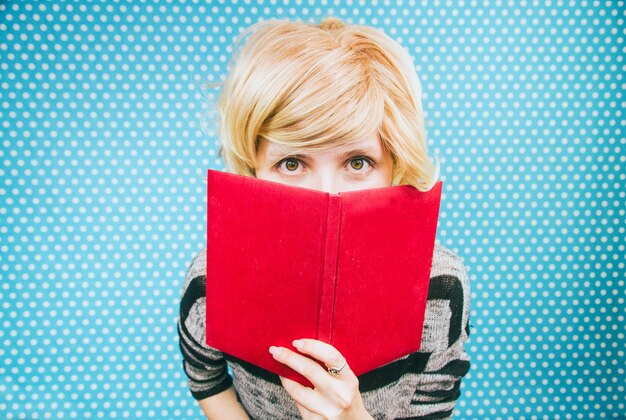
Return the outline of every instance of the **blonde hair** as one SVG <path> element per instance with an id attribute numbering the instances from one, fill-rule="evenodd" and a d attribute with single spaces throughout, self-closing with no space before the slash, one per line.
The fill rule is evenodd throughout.
<path id="1" fill-rule="evenodd" d="M 384 145 L 390 152 L 394 161 L 393 183 L 412 185 L 426 191 L 436 182 L 437 170 L 428 156 L 421 98 L 421 88 L 410 57 L 402 47 L 380 31 L 365 26 L 347 25 L 335 18 L 326 18 L 318 25 L 299 22 L 269 21 L 252 26 L 243 36 L 248 37 L 223 85 L 218 102 L 220 121 L 219 135 L 226 164 L 235 173 L 254 176 L 258 142 L 260 138 L 296 149 L 324 149 L 359 140 L 376 131 Z"/>

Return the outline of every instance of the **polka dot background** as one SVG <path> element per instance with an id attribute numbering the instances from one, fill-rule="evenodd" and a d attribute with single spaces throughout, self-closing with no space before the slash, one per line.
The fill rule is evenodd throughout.
<path id="1" fill-rule="evenodd" d="M 175 329 L 181 284 L 188 264 L 205 240 L 205 187 L 202 178 L 207 168 L 222 168 L 214 127 L 200 124 L 209 110 L 202 84 L 220 79 L 226 71 L 234 38 L 245 27 L 262 19 L 283 18 L 317 21 L 327 15 L 381 28 L 410 50 L 423 83 L 430 145 L 441 159 L 445 189 L 438 239 L 464 257 L 471 271 L 472 297 L 470 353 L 473 361 L 456 408 L 457 418 L 544 418 L 565 419 L 622 418 L 626 417 L 625 296 L 626 165 L 625 106 L 626 7 L 623 1 L 472 1 L 468 2 L 251 0 L 233 1 L 143 1 L 51 2 L 3 1 L 0 10 L 0 417 L 10 419 L 156 419 L 201 418 L 201 412 L 187 390 Z"/>

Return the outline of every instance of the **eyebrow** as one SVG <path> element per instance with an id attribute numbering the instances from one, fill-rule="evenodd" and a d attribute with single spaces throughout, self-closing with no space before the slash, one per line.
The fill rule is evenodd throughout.
<path id="1" fill-rule="evenodd" d="M 271 148 L 267 152 L 267 157 L 271 160 L 280 160 L 289 157 L 293 157 L 306 160 L 310 160 L 311 159 L 309 155 L 302 153 L 292 149 L 272 145 Z"/>
<path id="2" fill-rule="evenodd" d="M 380 150 L 371 147 L 369 148 L 360 148 L 348 150 L 342 153 L 341 155 L 344 159 L 356 156 L 371 156 L 379 159 L 381 155 Z"/>

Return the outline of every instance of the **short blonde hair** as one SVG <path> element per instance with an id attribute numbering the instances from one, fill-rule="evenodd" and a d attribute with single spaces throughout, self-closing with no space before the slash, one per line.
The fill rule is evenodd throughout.
<path id="1" fill-rule="evenodd" d="M 336 18 L 327 18 L 317 25 L 299 22 L 271 21 L 256 24 L 242 35 L 248 39 L 235 57 L 234 64 L 222 87 L 218 102 L 220 121 L 219 135 L 226 164 L 235 173 L 254 176 L 258 142 L 260 138 L 296 149 L 325 149 L 359 140 L 375 131 L 391 154 L 394 162 L 393 184 L 412 184 L 420 190 L 428 190 L 436 180 L 436 168 L 428 157 L 421 97 L 421 88 L 410 56 L 400 45 L 381 32 L 370 27 L 345 24 Z"/>

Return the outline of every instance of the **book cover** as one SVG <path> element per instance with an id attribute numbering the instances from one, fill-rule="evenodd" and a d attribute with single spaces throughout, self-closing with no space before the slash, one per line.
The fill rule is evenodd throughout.
<path id="1" fill-rule="evenodd" d="M 305 383 L 306 379 L 273 359 L 267 349 L 272 345 L 292 348 L 292 340 L 300 338 L 314 338 L 330 343 L 342 353 L 357 376 L 418 350 L 420 346 L 441 193 L 441 181 L 426 193 L 409 186 L 397 186 L 332 194 L 216 171 L 209 169 L 207 213 L 206 341 L 209 346 L 274 373 Z"/>

